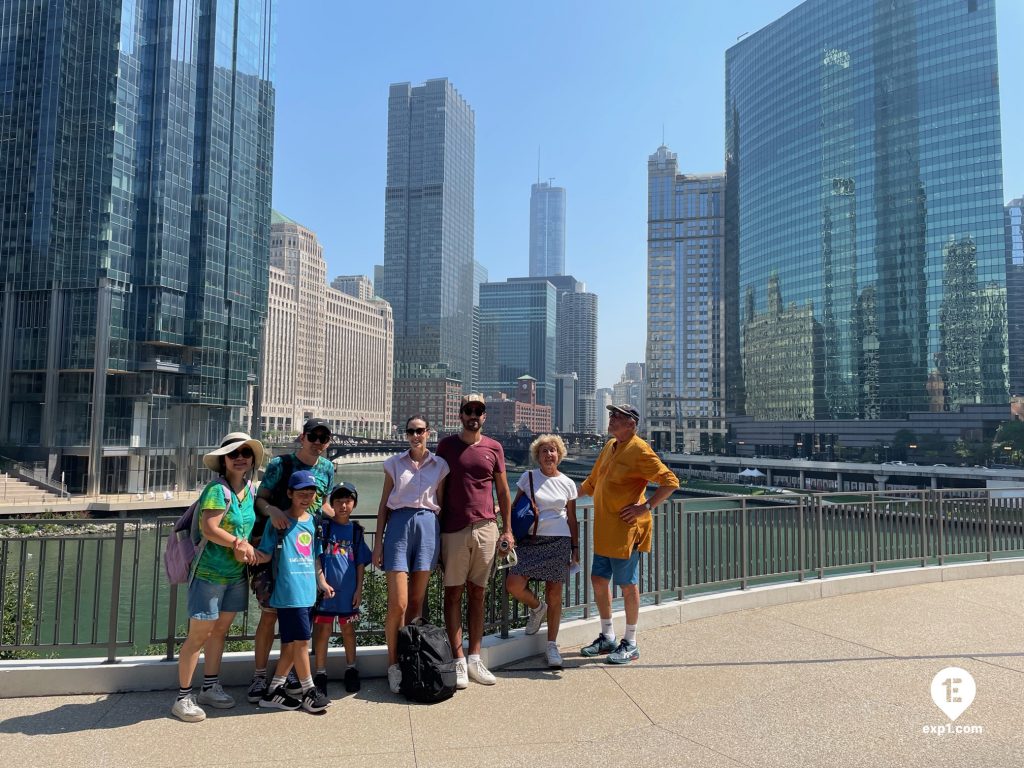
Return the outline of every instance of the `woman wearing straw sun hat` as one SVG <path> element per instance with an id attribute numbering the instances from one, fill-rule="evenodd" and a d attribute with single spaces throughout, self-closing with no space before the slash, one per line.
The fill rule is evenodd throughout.
<path id="1" fill-rule="evenodd" d="M 188 592 L 189 633 L 179 653 L 179 693 L 172 710 L 173 715 L 187 722 L 202 721 L 206 716 L 200 704 L 225 709 L 234 706 L 234 699 L 223 690 L 218 679 L 225 638 L 236 613 L 246 607 L 249 597 L 244 565 L 255 562 L 254 550 L 248 541 L 255 519 L 251 478 L 264 459 L 265 449 L 261 442 L 242 432 L 234 432 L 225 436 L 218 447 L 204 456 L 203 464 L 218 475 L 202 491 L 196 511 L 200 516 L 201 548 L 195 562 Z M 191 685 L 200 652 L 204 651 L 204 682 L 198 697 L 193 697 Z"/>

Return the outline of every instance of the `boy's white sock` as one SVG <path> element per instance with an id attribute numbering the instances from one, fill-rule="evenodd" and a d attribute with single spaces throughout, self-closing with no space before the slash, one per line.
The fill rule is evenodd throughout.
<path id="1" fill-rule="evenodd" d="M 317 668 L 316 670 L 316 674 L 318 675 L 322 674 L 326 674 L 326 669 L 325 667 L 323 668 Z"/>
<path id="2" fill-rule="evenodd" d="M 480 654 L 470 654 L 468 657 L 468 662 L 471 663 L 476 662 L 480 662 L 481 658 Z"/>
<path id="3" fill-rule="evenodd" d="M 270 691 L 276 691 L 278 687 L 283 686 L 286 680 L 286 676 L 274 676 L 269 687 Z"/>
<path id="4" fill-rule="evenodd" d="M 300 679 L 300 683 L 302 687 L 304 693 L 314 688 L 313 677 L 311 676 L 304 678 Z"/>

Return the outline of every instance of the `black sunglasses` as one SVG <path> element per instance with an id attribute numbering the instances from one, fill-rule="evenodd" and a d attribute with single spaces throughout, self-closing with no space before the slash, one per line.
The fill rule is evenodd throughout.
<path id="1" fill-rule="evenodd" d="M 425 432 L 429 432 L 429 428 L 406 428 L 405 433 L 410 436 L 415 435 L 419 436 L 424 434 Z"/>
<path id="2" fill-rule="evenodd" d="M 238 448 L 225 455 L 229 459 L 234 459 L 240 456 L 243 458 L 250 459 L 254 457 L 254 453 L 251 448 L 247 447 Z"/>
<path id="3" fill-rule="evenodd" d="M 306 433 L 307 439 L 311 442 L 324 444 L 330 442 L 331 438 L 330 433 L 324 432 Z"/>
<path id="4" fill-rule="evenodd" d="M 463 414 L 467 416 L 481 416 L 485 414 L 485 408 L 464 408 L 462 411 Z"/>

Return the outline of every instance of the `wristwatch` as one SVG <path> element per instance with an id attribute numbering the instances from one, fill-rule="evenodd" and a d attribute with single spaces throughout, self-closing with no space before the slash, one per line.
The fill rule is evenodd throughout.
<path id="1" fill-rule="evenodd" d="M 651 501 L 645 500 L 646 501 L 642 504 L 649 512 L 653 511 L 653 507 L 650 502 Z"/>

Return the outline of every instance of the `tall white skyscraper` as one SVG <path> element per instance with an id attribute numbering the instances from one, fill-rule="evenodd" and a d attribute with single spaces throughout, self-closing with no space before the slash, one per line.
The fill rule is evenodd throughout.
<path id="1" fill-rule="evenodd" d="M 550 182 L 539 182 L 532 185 L 530 209 L 530 239 L 529 272 L 530 277 L 545 277 L 565 274 L 565 215 L 566 192 L 564 188 L 552 186 Z"/>

